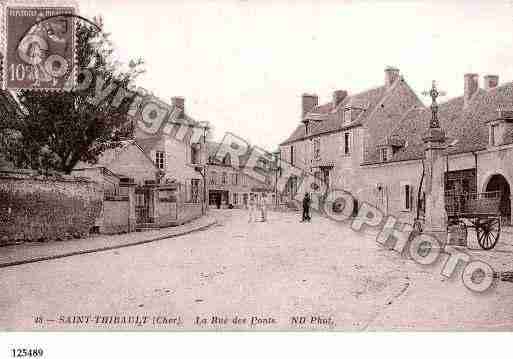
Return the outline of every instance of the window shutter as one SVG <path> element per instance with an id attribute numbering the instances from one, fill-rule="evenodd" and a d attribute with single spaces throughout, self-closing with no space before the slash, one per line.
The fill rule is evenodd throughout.
<path id="1" fill-rule="evenodd" d="M 413 207 L 413 189 L 410 183 L 402 183 L 401 186 L 401 197 L 403 210 L 407 211 L 411 211 Z"/>
<path id="2" fill-rule="evenodd" d="M 410 188 L 410 184 L 407 182 L 401 182 L 400 185 L 400 193 L 401 207 L 403 211 L 408 211 L 410 207 L 409 205 L 411 200 L 411 196 L 408 197 L 407 191 L 411 191 Z"/>
<path id="3" fill-rule="evenodd" d="M 410 210 L 413 210 L 414 208 L 415 200 L 416 196 L 414 195 L 413 186 L 410 185 Z"/>

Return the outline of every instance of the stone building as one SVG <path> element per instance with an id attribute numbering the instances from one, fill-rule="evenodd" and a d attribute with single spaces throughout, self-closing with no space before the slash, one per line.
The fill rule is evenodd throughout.
<path id="1" fill-rule="evenodd" d="M 388 131 L 398 125 L 405 113 L 423 105 L 397 69 L 389 67 L 385 69 L 384 84 L 360 93 L 350 94 L 345 90 L 335 91 L 331 102 L 319 106 L 317 95 L 303 94 L 301 120 L 292 134 L 280 146 L 281 160 L 312 174 L 328 187 L 349 190 L 357 196 L 361 189 L 362 171 L 361 164 L 367 162 L 378 149 L 378 144 L 387 142 Z M 286 193 L 289 199 L 294 198 L 298 185 L 298 178 L 290 177 Z M 394 148 L 401 143 L 389 143 Z"/>
<path id="2" fill-rule="evenodd" d="M 387 68 L 385 72 L 385 85 L 353 96 L 344 91 L 336 91 L 333 95 L 333 101 L 324 105 L 318 105 L 316 95 L 303 95 L 302 121 L 293 133 L 280 147 L 282 159 L 315 175 L 329 187 L 350 191 L 360 202 L 364 201 L 380 209 L 386 214 L 393 214 L 402 221 L 412 223 L 417 217 L 426 215 L 426 184 L 430 163 L 426 135 L 433 112 L 423 104 L 395 69 Z M 500 209 L 504 225 L 511 221 L 511 187 L 513 176 L 513 83 L 499 84 L 499 77 L 495 75 L 484 76 L 484 84 L 480 87 L 478 74 L 464 74 L 462 90 L 463 95 L 441 103 L 438 107 L 438 116 L 444 135 L 439 140 L 439 147 L 441 180 L 437 190 L 442 198 L 445 192 L 458 188 L 467 193 L 499 191 L 501 196 Z M 292 177 L 289 181 L 287 193 L 292 196 L 297 185 Z"/>
<path id="3" fill-rule="evenodd" d="M 458 188 L 468 193 L 476 193 L 498 191 L 502 194 L 500 207 L 503 223 L 508 225 L 511 220 L 511 183 L 513 183 L 513 169 L 511 165 L 513 158 L 513 82 L 499 85 L 499 77 L 495 75 L 484 76 L 482 88 L 477 74 L 465 74 L 463 84 L 463 95 L 439 104 L 438 113 L 441 128 L 446 134 L 442 142 L 443 150 L 441 154 L 444 162 L 443 175 L 443 192 Z M 432 114 L 430 108 L 416 107 L 406 112 L 397 126 L 389 131 L 384 143 L 379 143 L 379 150 L 371 154 L 361 166 L 365 173 L 365 185 L 360 194 L 362 199 L 379 205 L 387 212 L 401 215 L 410 221 L 415 217 L 418 207 L 422 211 L 425 186 L 421 186 L 422 173 L 426 163 L 426 147 L 422 138 L 428 127 Z M 385 158 L 379 153 L 386 150 L 389 155 Z M 400 145 L 393 146 L 394 142 Z"/>
<path id="4" fill-rule="evenodd" d="M 275 173 L 271 169 L 272 163 L 262 158 L 258 163 L 257 171 L 265 176 L 265 184 L 243 173 L 240 169 L 234 168 L 229 153 L 224 157 L 222 161 L 218 160 L 215 155 L 219 148 L 222 144 L 211 142 L 207 142 L 208 154 L 208 170 L 207 174 L 208 202 L 210 206 L 215 207 L 219 205 L 224 208 L 228 207 L 239 208 L 246 208 L 249 200 L 252 195 L 254 198 L 266 196 L 271 203 L 275 203 L 276 198 L 274 189 L 275 179 Z M 242 168 L 247 159 L 241 158 L 239 162 Z"/>
<path id="5" fill-rule="evenodd" d="M 105 151 L 100 157 L 96 165 L 78 163 L 73 173 L 84 175 L 101 182 L 105 182 L 104 168 L 113 173 L 123 182 L 128 182 L 134 186 L 134 215 L 138 228 L 148 228 L 169 226 L 183 223 L 199 217 L 205 213 L 204 203 L 205 183 L 203 179 L 205 163 L 204 146 L 205 129 L 185 113 L 184 98 L 174 97 L 171 105 L 151 95 L 141 107 L 151 101 L 153 107 L 158 107 L 165 116 L 158 122 L 148 124 L 143 119 L 140 111 L 132 120 L 133 138 L 125 141 L 121 147 Z"/>
<path id="6" fill-rule="evenodd" d="M 152 96 L 150 101 L 162 108 L 167 115 L 162 122 L 161 126 L 154 132 L 145 127 L 145 123 L 140 117 L 136 117 L 134 136 L 137 142 L 143 150 L 152 160 L 161 173 L 159 180 L 160 184 L 166 184 L 176 183 L 180 185 L 180 190 L 184 205 L 183 210 L 195 217 L 205 212 L 204 201 L 206 189 L 206 182 L 204 181 L 206 161 L 206 151 L 205 140 L 208 129 L 198 121 L 193 119 L 187 114 L 185 106 L 185 99 L 181 97 L 173 97 L 170 104 Z"/>

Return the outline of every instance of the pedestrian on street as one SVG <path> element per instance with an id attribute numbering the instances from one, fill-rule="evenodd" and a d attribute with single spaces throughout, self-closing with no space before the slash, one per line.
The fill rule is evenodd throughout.
<path id="1" fill-rule="evenodd" d="M 261 203 L 261 210 L 262 222 L 266 222 L 267 220 L 267 213 L 268 199 L 266 194 L 263 194 L 262 200 Z"/>
<path id="2" fill-rule="evenodd" d="M 303 206 L 302 221 L 300 222 L 304 222 L 306 221 L 310 222 L 311 219 L 310 214 L 310 207 L 311 201 L 309 193 L 307 192 L 304 197 L 303 202 Z"/>
<path id="3" fill-rule="evenodd" d="M 258 221 L 261 221 L 262 219 L 262 199 L 261 195 L 256 194 L 255 197 L 255 217 L 259 214 L 260 215 L 260 219 Z M 255 218 L 255 223 L 257 220 Z"/>
<path id="4" fill-rule="evenodd" d="M 249 199 L 248 206 L 248 223 L 255 221 L 256 204 L 255 201 L 253 194 L 251 194 Z"/>

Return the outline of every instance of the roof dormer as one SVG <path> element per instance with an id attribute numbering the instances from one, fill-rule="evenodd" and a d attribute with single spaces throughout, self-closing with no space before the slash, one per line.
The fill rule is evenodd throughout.
<path id="1" fill-rule="evenodd" d="M 499 146 L 509 143 L 513 140 L 513 108 L 500 108 L 497 110 L 498 114 L 497 118 L 488 122 L 488 138 L 489 136 L 488 146 L 493 148 Z"/>
<path id="2" fill-rule="evenodd" d="M 404 140 L 394 136 L 390 136 L 385 138 L 383 142 L 377 146 L 379 153 L 379 157 L 381 162 L 386 162 L 390 161 L 395 153 L 401 148 L 405 147 L 406 143 Z"/>

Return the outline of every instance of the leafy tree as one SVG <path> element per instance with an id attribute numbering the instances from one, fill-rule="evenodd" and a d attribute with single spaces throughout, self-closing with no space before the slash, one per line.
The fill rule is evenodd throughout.
<path id="1" fill-rule="evenodd" d="M 87 84 L 87 76 L 84 71 L 88 71 L 92 75 L 90 86 L 79 86 L 60 92 L 33 90 L 21 90 L 16 95 L 21 106 L 20 114 L 14 118 L 0 118 L 0 147 L 6 159 L 21 167 L 31 168 L 46 173 L 54 171 L 69 173 L 79 161 L 94 163 L 105 150 L 120 146 L 123 139 L 130 137 L 132 130 L 128 114 L 131 102 L 131 97 L 123 98 L 117 107 L 114 101 L 119 90 L 133 88 L 135 79 L 144 72 L 142 59 L 133 60 L 125 67 L 113 58 L 114 50 L 108 34 L 99 31 L 97 27 L 81 22 L 77 22 L 77 36 L 76 51 L 79 71 L 78 84 Z M 94 101 L 98 86 L 98 91 L 109 89 L 107 96 L 100 101 Z"/>

